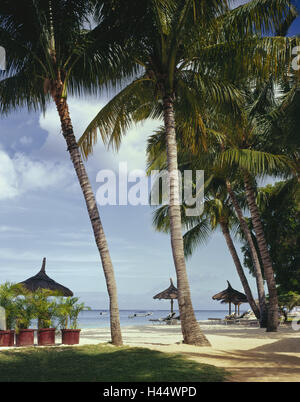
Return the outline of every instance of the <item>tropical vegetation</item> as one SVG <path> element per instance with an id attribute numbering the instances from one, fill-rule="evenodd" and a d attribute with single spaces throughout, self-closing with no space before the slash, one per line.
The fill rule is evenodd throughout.
<path id="1" fill-rule="evenodd" d="M 83 303 L 79 303 L 79 297 L 63 297 L 59 292 L 46 289 L 39 289 L 34 292 L 30 292 L 22 285 L 9 282 L 0 285 L 0 306 L 5 309 L 6 317 L 6 325 L 7 329 L 15 329 L 17 333 L 21 329 L 29 329 L 33 324 L 33 320 L 36 320 L 38 329 L 45 328 L 50 328 L 58 326 L 62 329 L 68 328 L 73 329 L 78 329 L 78 319 L 79 313 L 85 309 L 91 309 Z"/>
<path id="2" fill-rule="evenodd" d="M 143 29 L 140 33 L 135 26 L 131 28 L 131 10 L 121 2 L 107 1 L 104 10 L 112 19 L 114 15 L 122 16 L 115 20 L 115 25 L 122 34 L 122 44 L 141 69 L 140 75 L 114 97 L 98 114 L 87 128 L 79 142 L 84 154 L 88 156 L 97 140 L 98 130 L 106 143 L 119 147 L 122 138 L 131 124 L 152 117 L 160 117 L 164 121 L 167 164 L 170 179 L 169 192 L 169 209 L 171 242 L 179 295 L 179 306 L 184 342 L 193 344 L 206 345 L 207 341 L 201 332 L 194 315 L 185 263 L 181 216 L 179 202 L 179 184 L 176 172 L 178 168 L 176 133 L 176 124 L 180 121 L 182 133 L 187 137 L 192 137 L 191 132 L 197 130 L 205 137 L 206 130 L 205 115 L 209 108 L 216 110 L 224 107 L 233 114 L 238 110 L 242 95 L 238 83 L 242 80 L 260 81 L 284 71 L 286 55 L 290 50 L 290 41 L 283 37 L 263 37 L 266 30 L 277 31 L 296 16 L 290 2 L 263 2 L 270 12 L 266 13 L 256 0 L 232 10 L 228 9 L 228 1 L 180 1 L 176 2 L 162 1 L 151 1 L 134 4 L 133 19 L 139 13 L 140 21 L 143 21 Z M 271 299 L 269 311 L 268 330 L 277 330 L 277 318 L 275 311 L 278 307 L 272 269 L 266 247 L 259 220 L 255 219 L 261 251 L 266 267 L 265 271 Z M 253 194 L 248 172 L 243 175 L 247 183 L 248 202 Z M 249 206 L 253 214 L 258 217 L 253 199 Z M 235 62 L 236 59 L 240 60 L 237 67 Z"/>
<path id="3" fill-rule="evenodd" d="M 132 124 L 151 118 L 161 119 L 163 125 L 161 130 L 149 139 L 147 154 L 149 171 L 167 169 L 169 176 L 169 203 L 167 208 L 160 208 L 155 219 L 156 227 L 169 232 L 178 290 L 178 300 L 184 343 L 205 346 L 209 345 L 195 317 L 185 259 L 208 234 L 220 227 L 251 306 L 266 331 L 276 331 L 278 326 L 278 286 L 290 291 L 290 284 L 284 285 L 285 264 L 295 273 L 293 292 L 298 284 L 298 268 L 291 255 L 297 247 L 299 179 L 299 136 L 296 131 L 299 120 L 299 73 L 290 69 L 292 51 L 300 39 L 286 37 L 287 30 L 298 14 L 290 0 L 252 0 L 236 8 L 227 0 L 132 0 L 128 2 L 113 0 L 44 0 L 16 1 L 2 0 L 0 7 L 0 43 L 8 49 L 7 69 L 0 77 L 0 113 L 6 113 L 25 107 L 44 111 L 53 102 L 59 115 L 62 133 L 83 194 L 103 269 L 110 301 L 111 343 L 122 346 L 117 290 L 113 266 L 98 208 L 83 160 L 91 154 L 99 136 L 106 145 L 119 149 L 123 138 Z M 68 105 L 68 95 L 102 94 L 104 90 L 113 88 L 116 94 L 96 115 L 77 142 Z M 206 170 L 204 214 L 195 218 L 188 216 L 186 205 L 180 206 L 180 182 L 177 171 L 185 168 Z M 235 233 L 243 240 L 246 264 L 252 271 L 256 280 L 259 306 L 255 302 L 234 243 Z M 279 221 L 288 223 L 285 235 L 296 234 L 279 250 L 278 245 L 283 237 L 271 238 L 270 229 Z M 280 204 L 280 188 L 292 188 L 287 204 L 289 211 L 275 217 L 270 208 Z M 274 192 L 260 189 L 260 181 L 267 176 L 282 181 Z M 49 326 L 52 318 L 45 313 L 55 308 L 50 303 L 44 312 L 41 307 L 39 319 Z M 65 301 L 65 309 L 73 305 L 74 299 Z M 268 302 L 265 295 L 264 280 L 268 291 Z M 90 28 L 91 17 L 96 24 Z"/>

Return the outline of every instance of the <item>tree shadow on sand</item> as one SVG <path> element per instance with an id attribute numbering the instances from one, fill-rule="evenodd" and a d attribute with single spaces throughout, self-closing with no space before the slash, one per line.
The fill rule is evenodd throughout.
<path id="1" fill-rule="evenodd" d="M 201 352 L 201 348 L 196 352 L 183 352 L 182 354 L 194 360 L 209 363 L 228 370 L 233 374 L 228 381 L 300 381 L 300 340 L 298 336 L 293 338 L 287 338 L 278 340 L 270 344 L 264 345 L 248 350 L 237 350 L 225 351 L 219 350 L 214 353 Z"/>

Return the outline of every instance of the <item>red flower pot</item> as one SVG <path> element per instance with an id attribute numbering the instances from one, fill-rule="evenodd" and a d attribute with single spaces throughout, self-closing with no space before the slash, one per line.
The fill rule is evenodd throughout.
<path id="1" fill-rule="evenodd" d="M 65 344 L 70 345 L 79 344 L 80 332 L 82 330 L 78 329 L 63 329 L 61 330 L 62 334 L 62 344 Z"/>
<path id="2" fill-rule="evenodd" d="M 34 329 L 21 329 L 17 335 L 16 333 L 16 346 L 33 346 L 34 344 Z"/>
<path id="3" fill-rule="evenodd" d="M 37 333 L 38 345 L 41 346 L 48 346 L 55 345 L 55 334 L 56 328 L 41 328 L 43 329 L 38 329 Z"/>
<path id="4" fill-rule="evenodd" d="M 7 331 L 1 330 L 0 333 L 0 347 L 9 346 L 14 346 L 14 339 L 15 331 L 13 330 L 5 330 Z"/>

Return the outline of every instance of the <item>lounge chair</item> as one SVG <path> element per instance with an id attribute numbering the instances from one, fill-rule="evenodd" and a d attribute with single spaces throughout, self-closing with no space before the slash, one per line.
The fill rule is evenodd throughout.
<path id="1" fill-rule="evenodd" d="M 213 324 L 221 324 L 225 321 L 221 318 L 208 318 L 208 321 L 212 322 L 210 323 Z"/>
<path id="2" fill-rule="evenodd" d="M 168 313 L 170 314 L 166 317 L 155 319 L 149 319 L 149 321 L 154 322 L 165 323 L 169 324 L 175 319 L 175 315 L 176 313 L 174 312 L 172 313 Z"/>

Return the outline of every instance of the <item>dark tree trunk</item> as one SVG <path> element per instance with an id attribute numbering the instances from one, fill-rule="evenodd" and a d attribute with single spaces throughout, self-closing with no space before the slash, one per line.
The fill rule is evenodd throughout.
<path id="1" fill-rule="evenodd" d="M 235 247 L 230 234 L 227 223 L 221 221 L 220 223 L 223 235 L 224 235 L 227 245 L 233 259 L 238 274 L 242 284 L 243 288 L 248 300 L 249 305 L 251 306 L 252 310 L 257 318 L 259 319 L 260 313 L 258 308 L 253 297 L 248 281 L 246 277 Z"/>
<path id="2" fill-rule="evenodd" d="M 271 260 L 269 253 L 268 246 L 266 241 L 258 207 L 256 203 L 255 197 L 255 193 L 253 187 L 250 176 L 248 174 L 244 174 L 244 179 L 247 201 L 249 208 L 252 220 L 253 227 L 256 235 L 258 246 L 262 261 L 264 269 L 265 278 L 267 283 L 269 295 L 268 318 L 267 328 L 267 332 L 276 332 L 278 325 L 278 299 L 275 278 Z"/>
<path id="3" fill-rule="evenodd" d="M 195 316 L 192 304 L 185 262 L 180 208 L 179 201 L 179 185 L 178 174 L 177 149 L 173 100 L 171 96 L 165 96 L 163 100 L 164 120 L 166 135 L 168 170 L 170 178 L 169 189 L 170 198 L 169 203 L 169 212 L 172 252 L 177 276 L 178 300 L 183 338 L 184 343 L 193 345 L 206 346 L 210 345 L 208 341 L 202 332 Z"/>
<path id="4" fill-rule="evenodd" d="M 60 119 L 62 132 L 66 142 L 68 151 L 79 181 L 86 204 L 93 230 L 96 244 L 100 254 L 108 292 L 110 304 L 110 319 L 112 343 L 115 345 L 122 345 L 122 337 L 119 316 L 118 300 L 117 295 L 117 290 L 113 267 L 109 252 L 107 243 L 99 213 L 93 192 L 79 149 L 73 130 L 73 128 L 69 113 L 68 105 L 65 98 L 61 96 L 62 92 L 61 85 L 57 84 L 56 91 L 52 91 L 52 95 L 55 102 Z"/>
<path id="5" fill-rule="evenodd" d="M 246 221 L 243 215 L 242 210 L 231 187 L 231 183 L 226 179 L 226 187 L 232 203 L 234 207 L 240 223 L 242 230 L 249 245 L 251 253 L 255 273 L 257 288 L 258 295 L 260 308 L 260 328 L 267 328 L 267 310 L 265 294 L 264 286 L 264 282 L 259 259 L 251 234 L 250 230 Z"/>

